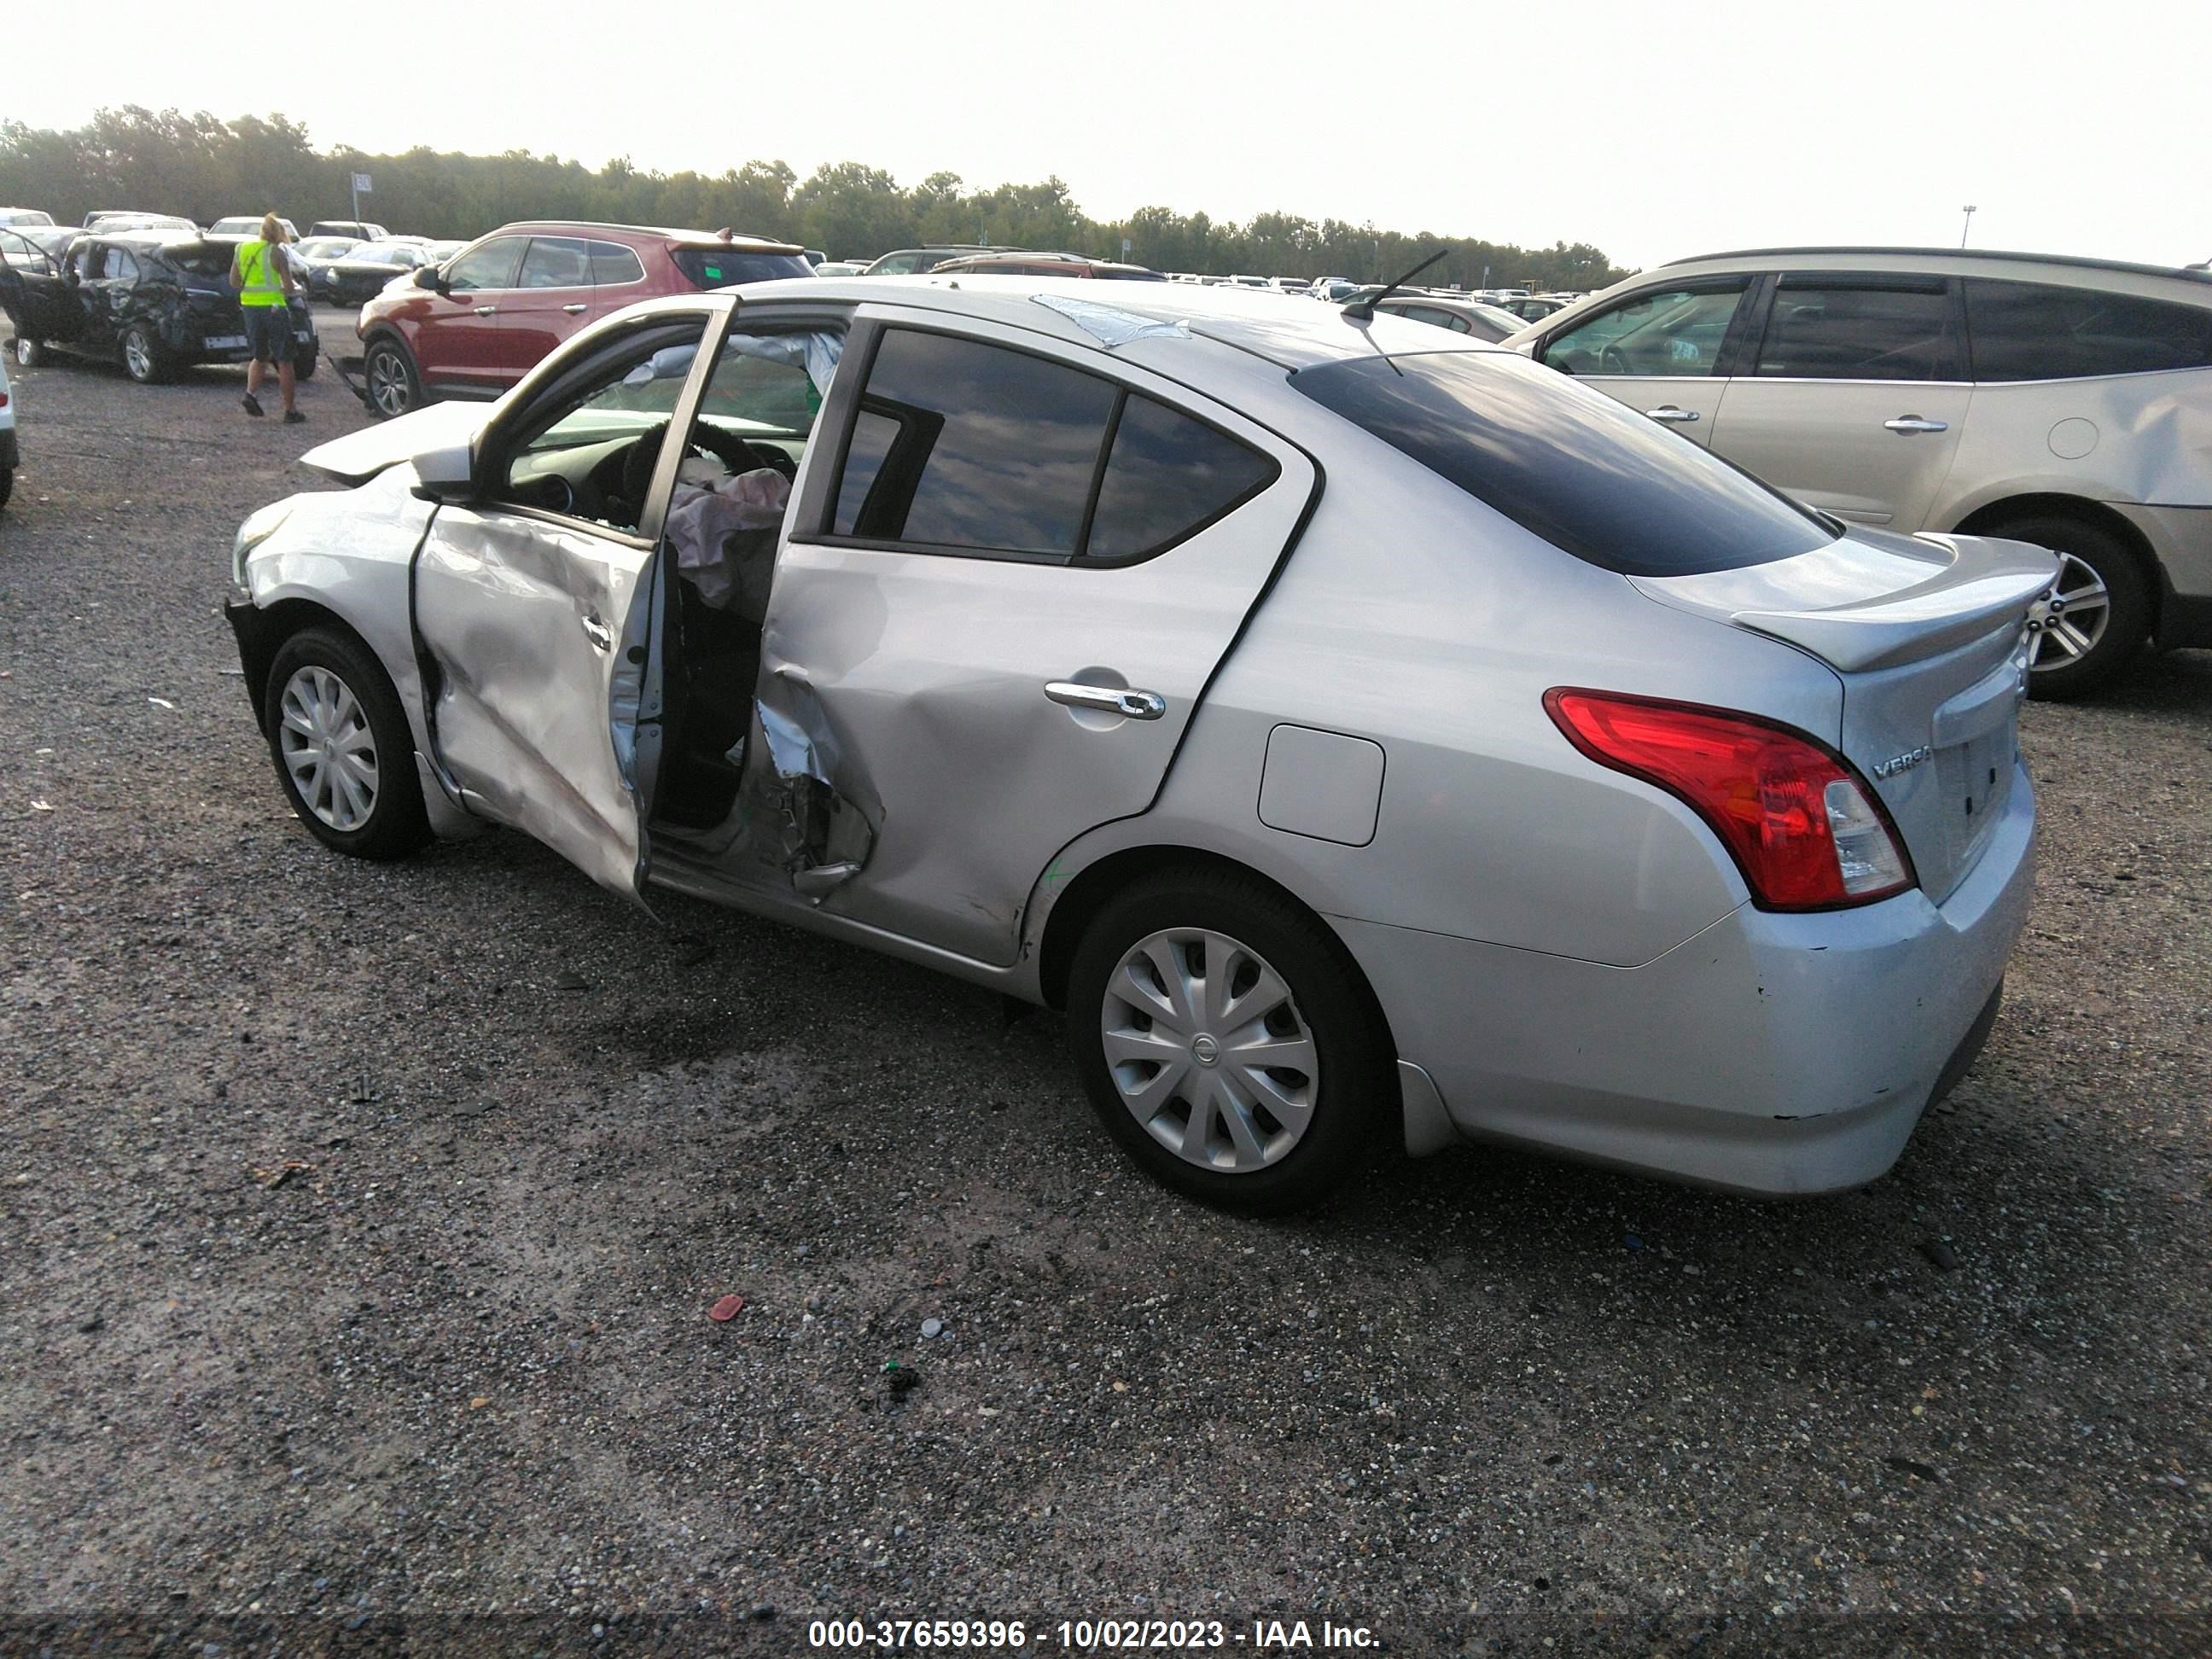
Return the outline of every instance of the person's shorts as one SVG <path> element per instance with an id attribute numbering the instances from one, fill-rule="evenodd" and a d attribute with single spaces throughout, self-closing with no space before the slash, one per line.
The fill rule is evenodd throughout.
<path id="1" fill-rule="evenodd" d="M 295 352 L 293 319 L 287 306 L 243 306 L 246 337 L 254 360 L 276 365 L 291 362 Z"/>

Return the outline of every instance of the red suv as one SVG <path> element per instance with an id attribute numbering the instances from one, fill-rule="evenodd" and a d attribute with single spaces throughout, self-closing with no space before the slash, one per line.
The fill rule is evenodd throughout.
<path id="1" fill-rule="evenodd" d="M 503 392 L 562 340 L 590 322 L 639 300 L 778 277 L 811 276 L 800 246 L 723 231 L 715 233 L 576 222 L 526 222 L 508 225 L 469 245 L 441 265 L 425 267 L 369 301 L 357 319 L 369 405 L 380 417 L 397 416 L 438 398 L 490 398 Z"/>

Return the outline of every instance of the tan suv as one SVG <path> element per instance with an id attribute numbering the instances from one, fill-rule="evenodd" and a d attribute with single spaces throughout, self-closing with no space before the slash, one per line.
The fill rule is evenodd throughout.
<path id="1" fill-rule="evenodd" d="M 2033 688 L 2040 696 L 2077 696 L 2105 682 L 2148 639 L 2162 647 L 2212 645 L 2212 272 L 2054 257 L 1903 249 L 1803 248 L 1736 252 L 1682 261 L 1651 270 L 1530 325 L 1506 343 L 1583 380 L 1837 519 L 1901 532 L 1960 531 L 2030 541 L 2061 554 L 2060 579 L 2033 615 Z"/>

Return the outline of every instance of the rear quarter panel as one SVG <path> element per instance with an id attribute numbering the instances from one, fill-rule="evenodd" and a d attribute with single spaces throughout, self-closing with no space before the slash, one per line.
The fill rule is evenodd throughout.
<path id="1" fill-rule="evenodd" d="M 2212 369 L 2190 369 L 2094 379 L 1977 385 L 1943 501 L 1929 515 L 1927 528 L 1952 529 L 1972 514 L 2000 501 L 2027 495 L 2058 493 L 2108 503 L 2212 506 Z"/>
<path id="2" fill-rule="evenodd" d="M 1056 862 L 1049 889 L 1107 853 L 1149 843 L 1196 846 L 1238 860 L 1282 884 L 1321 913 L 1625 966 L 1650 961 L 1745 902 L 1747 890 L 1712 834 L 1673 797 L 1589 763 L 1552 726 L 1540 699 L 1555 684 L 1591 686 L 1752 710 L 1834 740 L 1840 720 L 1840 684 L 1831 672 L 1795 649 L 1650 603 L 1620 577 L 1562 553 L 1316 405 L 1270 410 L 1271 422 L 1309 446 L 1328 469 L 1324 496 L 1311 524 L 1207 694 L 1152 812 L 1084 836 Z M 1258 813 L 1268 734 L 1283 723 L 1368 738 L 1386 751 L 1374 839 L 1354 848 L 1267 827 Z"/>

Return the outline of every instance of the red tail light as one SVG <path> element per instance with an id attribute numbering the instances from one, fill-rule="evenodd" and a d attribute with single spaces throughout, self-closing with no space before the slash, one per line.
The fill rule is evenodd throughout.
<path id="1" fill-rule="evenodd" d="M 1847 762 L 1807 734 L 1745 714 L 1692 705 L 1570 688 L 1555 688 L 1544 694 L 1546 710 L 1570 742 L 1593 761 L 1666 789 L 1695 811 L 1728 847 L 1760 908 L 1814 911 L 1874 902 L 1916 884 L 1909 858 L 1876 797 Z"/>

